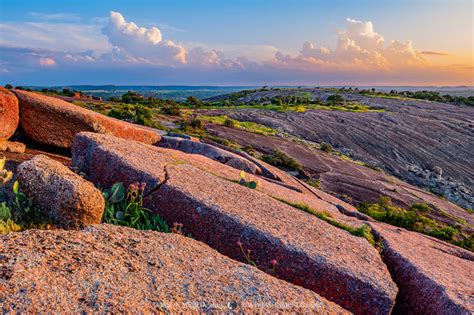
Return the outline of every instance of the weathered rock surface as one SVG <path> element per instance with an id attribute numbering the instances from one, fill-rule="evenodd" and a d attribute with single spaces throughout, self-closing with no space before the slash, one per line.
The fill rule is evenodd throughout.
<path id="1" fill-rule="evenodd" d="M 400 290 L 397 299 L 395 312 L 402 314 L 474 314 L 474 253 L 431 237 L 381 223 L 371 223 L 372 227 L 383 243 L 383 257 Z"/>
<path id="2" fill-rule="evenodd" d="M 69 229 L 81 228 L 87 225 L 100 223 L 105 206 L 105 202 L 100 191 L 94 187 L 94 185 L 74 173 L 68 168 L 62 164 L 51 159 L 43 155 L 39 155 L 19 165 L 17 171 L 20 185 L 27 195 L 33 199 L 33 203 L 47 213 L 55 222 L 58 226 Z"/>
<path id="3" fill-rule="evenodd" d="M 237 169 L 243 170 L 249 173 L 256 174 L 261 174 L 262 172 L 258 166 L 243 158 L 235 154 L 210 145 L 205 143 L 198 142 L 188 139 L 177 137 L 172 137 L 164 136 L 157 145 L 161 147 L 178 150 L 186 153 L 202 155 L 228 165 Z"/>
<path id="4" fill-rule="evenodd" d="M 442 168 L 444 177 L 463 185 L 470 189 L 470 194 L 449 193 L 450 200 L 465 208 L 474 208 L 474 204 L 464 197 L 471 196 L 474 189 L 474 155 L 474 139 L 473 126 L 474 108 L 421 100 L 380 98 L 365 96 L 353 93 L 340 93 L 345 99 L 355 101 L 385 110 L 385 112 L 345 112 L 334 110 L 309 110 L 304 113 L 249 109 L 215 111 L 216 114 L 224 114 L 234 119 L 259 123 L 287 132 L 300 138 L 320 143 L 325 142 L 350 155 L 356 159 L 381 168 L 393 175 L 418 186 L 425 187 L 424 179 L 411 172 L 409 167 L 415 165 L 424 170 L 433 170 L 435 166 Z M 319 89 L 297 89 L 265 91 L 253 93 L 239 100 L 243 102 L 256 102 L 263 97 L 271 98 L 278 95 L 301 95 L 301 93 L 310 93 L 312 98 L 320 98 L 324 100 L 333 93 Z M 445 187 L 440 187 L 440 194 Z"/>
<path id="5" fill-rule="evenodd" d="M 205 126 L 209 131 L 220 137 L 234 141 L 242 145 L 250 145 L 255 149 L 262 152 L 268 152 L 277 149 L 286 153 L 298 161 L 309 175 L 320 180 L 320 189 L 333 194 L 350 202 L 355 206 L 365 202 L 377 203 L 381 195 L 389 196 L 395 205 L 408 209 L 415 203 L 424 203 L 430 206 L 433 210 L 426 214 L 430 218 L 447 225 L 458 225 L 468 233 L 472 233 L 474 229 L 474 214 L 468 212 L 455 204 L 417 187 L 386 174 L 324 152 L 310 146 L 276 137 L 265 136 L 217 125 L 212 124 Z M 346 208 L 350 209 L 334 196 L 332 200 L 325 198 L 326 201 L 337 203 Z M 280 177 L 286 181 L 291 180 L 286 177 L 280 173 Z"/>
<path id="6" fill-rule="evenodd" d="M 189 164 L 218 177 L 237 182 L 241 179 L 239 170 L 200 155 L 184 153 L 180 151 L 148 146 L 143 144 L 127 142 L 117 138 L 88 133 L 80 133 L 74 140 L 72 151 L 74 158 L 74 165 L 88 174 L 91 181 L 104 183 L 104 187 L 110 186 L 117 182 L 122 182 L 127 185 L 135 181 L 137 167 L 123 165 L 124 160 L 122 155 L 110 154 L 111 150 L 124 153 L 135 163 L 140 163 L 140 169 L 152 172 L 158 167 L 163 167 L 171 163 L 184 163 Z M 350 212 L 361 214 L 352 206 L 324 192 L 306 186 L 291 176 L 282 171 L 262 162 L 265 168 L 270 169 L 272 173 L 277 175 L 284 182 L 270 181 L 266 178 L 246 173 L 246 181 L 257 181 L 257 190 L 275 198 L 306 205 L 317 211 L 326 213 L 343 223 L 356 227 L 362 226 L 364 222 L 341 214 L 336 206 L 342 206 Z M 143 173 L 138 181 L 147 182 L 147 192 L 164 180 L 165 176 L 161 175 L 158 179 L 148 177 Z M 105 173 L 114 175 L 106 177 L 101 175 Z M 160 155 L 160 159 L 156 160 L 156 155 Z"/>
<path id="7" fill-rule="evenodd" d="M 376 249 L 364 239 L 352 235 L 300 210 L 278 201 L 262 192 L 250 189 L 225 179 L 225 172 L 238 175 L 238 171 L 204 157 L 127 141 L 99 134 L 81 133 L 75 138 L 72 149 L 74 165 L 86 173 L 94 183 L 107 187 L 118 180 L 127 184 L 137 181 L 147 183 L 145 205 L 165 218 L 168 223 L 182 222 L 186 231 L 191 233 L 193 237 L 208 244 L 222 253 L 242 261 L 247 261 L 236 242 L 241 242 L 245 251 L 251 250 L 251 259 L 259 268 L 287 281 L 309 288 L 349 310 L 358 313 L 371 313 L 388 314 L 392 309 L 397 290 Z M 270 263 L 272 259 L 279 261 L 274 271 Z M 271 185 L 286 189 L 271 183 L 266 183 L 261 186 Z"/>
<path id="8" fill-rule="evenodd" d="M 0 142 L 0 151 L 6 151 L 12 153 L 20 153 L 20 154 L 25 152 L 26 148 L 25 144 L 18 142 L 6 141 L 2 141 L 4 142 Z"/>
<path id="9" fill-rule="evenodd" d="M 85 131 L 110 134 L 123 138 L 153 144 L 160 140 L 160 135 L 151 129 L 132 124 L 99 114 L 56 98 L 43 95 L 37 93 L 20 90 L 13 90 L 18 98 L 20 109 L 20 124 L 23 130 L 28 137 L 40 143 L 65 148 L 69 148 L 74 137 L 78 132 Z"/>
<path id="10" fill-rule="evenodd" d="M 0 306 L 1 313 L 111 313 L 184 313 L 232 312 L 227 305 L 233 301 L 238 302 L 234 312 L 257 313 L 294 313 L 335 314 L 348 312 L 313 292 L 277 279 L 264 273 L 253 267 L 229 259 L 202 243 L 180 235 L 136 230 L 108 225 L 89 226 L 84 231 L 51 231 L 31 230 L 20 233 L 11 233 L 0 236 Z"/>
<path id="11" fill-rule="evenodd" d="M 10 138 L 14 133 L 17 128 L 19 120 L 19 109 L 18 100 L 15 95 L 5 88 L 0 86 L 0 142 L 4 141 Z"/>
<path id="12" fill-rule="evenodd" d="M 6 201 L 13 200 L 14 196 L 12 190 L 13 184 L 17 179 L 17 175 L 16 170 L 19 164 L 23 162 L 31 159 L 35 156 L 40 154 L 45 155 L 61 163 L 66 166 L 70 164 L 70 159 L 66 157 L 48 152 L 29 148 L 26 148 L 25 153 L 16 153 L 5 151 L 0 151 L 0 159 L 6 158 L 6 162 L 5 169 L 9 171 L 13 172 L 13 178 L 5 184 L 0 186 L 0 203 Z"/>

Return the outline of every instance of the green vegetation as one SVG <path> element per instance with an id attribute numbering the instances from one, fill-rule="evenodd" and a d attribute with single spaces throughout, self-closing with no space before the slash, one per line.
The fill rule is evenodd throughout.
<path id="1" fill-rule="evenodd" d="M 1 160 L 0 158 L 0 185 L 7 183 L 7 182 L 12 178 L 13 174 L 12 172 L 5 169 L 6 159 L 4 156 Z"/>
<path id="2" fill-rule="evenodd" d="M 125 226 L 141 230 L 154 230 L 167 233 L 171 231 L 165 221 L 157 215 L 153 215 L 150 210 L 143 207 L 143 198 L 146 185 L 143 183 L 137 183 L 131 184 L 127 191 L 122 183 L 116 183 L 108 191 L 104 191 L 103 195 L 106 201 L 106 207 L 103 216 L 103 222 L 118 225 Z"/>
<path id="3" fill-rule="evenodd" d="M 6 202 L 0 202 L 0 234 L 19 231 L 21 230 L 21 227 L 14 221 L 12 216 L 11 209 Z M 3 159 L 0 159 L 0 186 L 6 183 L 12 178 L 13 174 L 11 171 L 4 169 L 6 162 L 5 156 Z"/>
<path id="4" fill-rule="evenodd" d="M 219 102 L 215 102 L 207 105 L 203 108 L 210 109 L 253 109 L 270 110 L 280 112 L 286 112 L 291 111 L 298 112 L 302 113 L 308 110 L 334 110 L 339 111 L 360 113 L 369 112 L 384 112 L 385 110 L 362 104 L 358 102 L 353 101 L 349 102 L 345 102 L 344 104 L 329 103 L 311 104 L 293 104 L 295 105 L 281 104 L 281 105 L 269 103 L 262 104 L 253 102 L 249 103 L 244 103 L 237 105 L 230 105 L 223 103 Z"/>
<path id="5" fill-rule="evenodd" d="M 400 91 L 392 90 L 388 92 L 375 91 L 375 89 L 368 90 L 364 89 L 365 90 L 353 90 L 363 95 L 379 97 L 387 98 L 406 99 L 406 98 L 419 99 L 432 101 L 448 103 L 457 105 L 461 105 L 474 106 L 474 96 L 470 96 L 466 97 L 462 96 L 452 96 L 448 94 L 443 95 L 439 92 L 435 91 L 421 90 L 423 91 Z"/>
<path id="6" fill-rule="evenodd" d="M 359 211 L 366 214 L 379 221 L 384 222 L 410 230 L 420 232 L 465 248 L 474 251 L 474 240 L 473 235 L 466 237 L 461 233 L 458 227 L 446 226 L 441 226 L 435 221 L 425 216 L 431 210 L 429 206 L 425 204 L 415 204 L 408 210 L 392 205 L 391 199 L 386 196 L 381 196 L 379 202 L 372 204 L 366 203 L 362 204 L 358 207 Z"/>
<path id="7" fill-rule="evenodd" d="M 275 149 L 270 153 L 262 156 L 262 160 L 274 166 L 290 171 L 298 171 L 302 170 L 302 167 L 300 163 L 287 154 L 277 149 Z"/>
<path id="8" fill-rule="evenodd" d="M 129 91 L 125 93 L 120 97 L 112 97 L 108 100 L 115 103 L 121 103 L 139 105 L 143 105 L 150 108 L 156 108 L 171 107 L 178 106 L 179 103 L 175 102 L 174 100 L 157 98 L 152 96 L 146 97 L 142 95 L 137 92 Z"/>
<path id="9" fill-rule="evenodd" d="M 252 122 L 243 122 L 231 119 L 224 115 L 218 116 L 206 116 L 200 115 L 199 117 L 204 120 L 214 123 L 222 125 L 255 133 L 263 135 L 276 135 L 277 131 L 269 127 Z"/>
<path id="10" fill-rule="evenodd" d="M 379 109 L 353 101 L 346 101 L 341 95 L 337 94 L 338 90 L 335 90 L 336 94 L 330 95 L 325 102 L 318 98 L 313 98 L 311 92 L 299 92 L 288 95 L 279 95 L 270 97 L 265 94 L 251 101 L 245 99 L 246 96 L 262 91 L 277 90 L 284 90 L 286 89 L 265 88 L 258 90 L 247 90 L 234 93 L 228 95 L 222 100 L 202 104 L 205 108 L 210 109 L 216 108 L 221 109 L 243 109 L 247 108 L 267 110 L 271 110 L 281 112 L 293 111 L 298 112 L 304 112 L 309 109 L 318 110 L 333 110 L 355 112 L 383 112 L 383 109 Z"/>
<path id="11" fill-rule="evenodd" d="M 193 96 L 189 96 L 187 99 L 186 104 L 188 107 L 194 108 L 198 108 L 204 105 L 204 103 L 200 100 L 197 98 Z"/>
<path id="12" fill-rule="evenodd" d="M 0 234 L 11 232 L 15 232 L 28 229 L 44 229 L 49 228 L 53 221 L 42 211 L 33 205 L 33 199 L 27 197 L 26 194 L 20 191 L 18 181 L 16 181 L 13 186 L 13 194 L 14 196 L 13 201 L 9 203 L 5 202 L 0 203 Z"/>
<path id="13" fill-rule="evenodd" d="M 5 234 L 5 233 L 21 231 L 21 227 L 13 221 L 12 215 L 11 212 L 11 208 L 7 206 L 6 202 L 2 202 L 1 204 L 0 202 L 0 234 Z"/>
<path id="14" fill-rule="evenodd" d="M 323 142 L 320 145 L 320 149 L 325 152 L 330 153 L 332 153 L 334 150 L 333 146 L 330 144 Z"/>
<path id="15" fill-rule="evenodd" d="M 331 215 L 323 212 L 319 212 L 311 208 L 306 204 L 290 202 L 282 199 L 277 198 L 277 200 L 304 211 L 317 217 L 336 227 L 347 231 L 353 235 L 366 238 L 370 244 L 375 245 L 375 240 L 370 228 L 368 225 L 364 225 L 359 228 L 354 228 L 339 222 L 332 218 Z"/>
<path id="16" fill-rule="evenodd" d="M 157 123 L 153 121 L 153 113 L 151 109 L 142 105 L 122 104 L 116 104 L 112 110 L 108 114 L 108 116 L 134 123 L 155 128 L 159 127 Z"/>
<path id="17" fill-rule="evenodd" d="M 319 178 L 317 179 L 310 177 L 302 180 L 305 182 L 309 185 L 313 187 L 318 188 L 320 187 L 321 182 Z"/>
<path id="18" fill-rule="evenodd" d="M 252 181 L 247 181 L 246 179 L 246 175 L 244 171 L 242 171 L 241 170 L 240 175 L 241 180 L 240 178 L 239 184 L 240 184 L 251 189 L 255 189 L 257 188 L 258 182 Z"/>
<path id="19" fill-rule="evenodd" d="M 338 104 L 344 104 L 345 100 L 340 94 L 334 94 L 329 96 L 328 95 L 327 102 L 328 102 L 335 105 Z"/>

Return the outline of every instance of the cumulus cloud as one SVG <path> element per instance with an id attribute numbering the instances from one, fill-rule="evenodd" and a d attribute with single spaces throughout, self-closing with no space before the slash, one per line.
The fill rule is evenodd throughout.
<path id="1" fill-rule="evenodd" d="M 141 61 L 148 62 L 159 65 L 170 65 L 186 63 L 186 51 L 184 47 L 175 43 L 170 40 L 163 40 L 161 32 L 158 28 L 154 26 L 148 29 L 144 27 L 139 27 L 133 22 L 127 22 L 120 13 L 112 11 L 110 14 L 107 26 L 103 28 L 103 34 L 106 35 L 110 43 L 114 48 L 114 52 L 117 56 L 124 56 L 131 61 Z"/>
<path id="2" fill-rule="evenodd" d="M 443 54 L 416 50 L 411 42 L 394 40 L 387 42 L 370 21 L 345 20 L 345 28 L 336 33 L 335 46 L 320 46 L 309 41 L 304 42 L 299 52 L 293 55 L 287 54 L 270 45 L 243 45 L 223 44 L 210 46 L 201 44 L 182 43 L 166 38 L 166 29 L 155 26 L 144 27 L 129 21 L 120 12 L 111 12 L 107 18 L 91 18 L 89 24 L 56 22 L 69 16 L 34 16 L 46 22 L 8 22 L 0 23 L 0 71 L 5 78 L 13 78 L 23 84 L 24 78 L 39 78 L 46 73 L 60 83 L 63 77 L 76 79 L 84 78 L 82 83 L 91 83 L 92 77 L 99 83 L 127 83 L 196 84 L 367 84 L 431 84 L 434 77 L 458 84 L 467 84 L 472 81 L 472 66 L 447 67 L 431 66 L 423 56 Z"/>
<path id="3" fill-rule="evenodd" d="M 312 69 L 316 68 L 329 70 L 348 69 L 367 71 L 380 70 L 389 71 L 400 66 L 419 66 L 426 65 L 426 60 L 422 57 L 422 53 L 414 49 L 410 41 L 403 42 L 397 41 L 391 41 L 387 46 L 383 36 L 375 31 L 372 22 L 368 21 L 359 21 L 348 18 L 346 21 L 346 28 L 337 34 L 337 43 L 334 51 L 326 47 L 318 47 L 314 44 L 310 42 L 305 42 L 300 51 L 299 55 L 293 56 L 278 53 L 275 55 L 276 65 L 280 64 L 287 67 L 294 67 Z"/>

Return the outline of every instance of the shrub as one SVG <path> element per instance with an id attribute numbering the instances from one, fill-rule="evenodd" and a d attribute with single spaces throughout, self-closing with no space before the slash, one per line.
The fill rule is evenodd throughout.
<path id="1" fill-rule="evenodd" d="M 157 127 L 157 124 L 153 120 L 153 114 L 151 109 L 145 106 L 141 105 L 117 104 L 108 114 L 108 116 L 123 120 L 134 123 L 140 124 L 146 126 L 153 127 Z"/>
<path id="2" fill-rule="evenodd" d="M 123 103 L 132 104 L 139 104 L 144 98 L 142 95 L 136 92 L 132 91 L 127 91 L 126 93 L 122 95 L 121 100 Z"/>
<path id="3" fill-rule="evenodd" d="M 122 183 L 116 183 L 108 191 L 104 191 L 103 195 L 106 201 L 106 206 L 103 217 L 103 222 L 118 225 L 125 226 L 141 230 L 156 230 L 156 231 L 169 233 L 170 231 L 169 227 L 163 219 L 157 215 L 153 215 L 150 210 L 143 207 L 143 198 L 146 185 L 145 183 L 137 183 L 131 184 L 127 191 Z"/>
<path id="4" fill-rule="evenodd" d="M 284 168 L 282 169 L 293 171 L 298 171 L 302 170 L 302 166 L 294 159 L 287 154 L 277 149 L 276 149 L 269 154 L 262 156 L 262 160 L 268 163 L 277 167 Z"/>
<path id="5" fill-rule="evenodd" d="M 235 120 L 229 118 L 226 118 L 225 122 L 224 120 L 224 126 L 232 128 L 234 128 L 236 124 Z"/>
<path id="6" fill-rule="evenodd" d="M 204 127 L 202 120 L 197 118 L 192 118 L 187 124 L 191 127 L 198 130 L 202 130 Z"/>
<path id="7" fill-rule="evenodd" d="M 189 96 L 187 99 L 187 105 L 191 107 L 195 107 L 197 108 L 203 106 L 203 102 L 199 99 L 193 96 Z"/>
<path id="8" fill-rule="evenodd" d="M 391 201 L 390 197 L 386 196 L 380 196 L 379 202 L 374 204 L 364 203 L 359 206 L 358 210 L 379 221 L 404 228 L 408 230 L 417 231 L 471 250 L 473 250 L 472 245 L 472 235 L 466 238 L 462 235 L 458 229 L 450 226 L 441 226 L 435 221 L 423 215 L 431 210 L 428 205 L 421 203 L 413 204 L 409 210 L 394 206 Z"/>
<path id="9" fill-rule="evenodd" d="M 325 152 L 330 153 L 331 153 L 335 150 L 334 149 L 331 144 L 329 144 L 324 142 L 320 144 L 320 149 Z"/>
<path id="10" fill-rule="evenodd" d="M 328 96 L 327 101 L 328 103 L 333 104 L 340 104 L 344 103 L 345 100 L 344 99 L 341 95 L 337 94 L 333 94 L 333 95 Z"/>
<path id="11" fill-rule="evenodd" d="M 181 116 L 182 114 L 181 109 L 175 104 L 167 104 L 161 107 L 161 112 L 166 115 L 175 116 Z"/>
<path id="12" fill-rule="evenodd" d="M 62 93 L 63 95 L 71 97 L 74 96 L 74 92 L 71 90 L 67 88 L 64 88 L 62 91 Z"/>

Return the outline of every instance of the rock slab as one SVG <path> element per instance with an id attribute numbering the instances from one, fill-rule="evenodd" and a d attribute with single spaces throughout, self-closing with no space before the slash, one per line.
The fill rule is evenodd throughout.
<path id="1" fill-rule="evenodd" d="M 2 141 L 4 142 L 0 142 L 0 151 L 6 151 L 12 153 L 17 153 L 21 154 L 25 152 L 26 148 L 26 145 L 22 143 L 18 142 L 6 141 Z"/>
<path id="2" fill-rule="evenodd" d="M 179 235 L 137 230 L 109 225 L 94 225 L 80 231 L 51 231 L 31 230 L 20 233 L 11 233 L 0 236 L 0 260 L 2 264 L 0 271 L 0 312 L 5 313 L 212 313 L 236 312 L 241 313 L 294 313 L 317 314 L 343 314 L 350 313 L 310 291 L 274 278 L 248 265 L 239 263 L 224 256 L 200 242 Z"/>
<path id="3" fill-rule="evenodd" d="M 7 140 L 13 135 L 17 128 L 19 121 L 19 109 L 18 100 L 15 95 L 5 88 L 0 86 L 0 142 Z"/>
<path id="4" fill-rule="evenodd" d="M 28 197 L 33 198 L 33 204 L 38 207 L 49 215 L 56 225 L 63 228 L 70 229 L 74 229 L 81 228 L 90 224 L 98 224 L 101 220 L 105 206 L 105 202 L 100 191 L 94 187 L 94 185 L 73 172 L 68 168 L 59 162 L 53 160 L 43 155 L 38 155 L 30 160 L 22 163 L 17 167 L 18 180 L 22 189 Z"/>
<path id="5" fill-rule="evenodd" d="M 258 166 L 244 158 L 236 154 L 208 144 L 195 141 L 179 137 L 164 136 L 157 145 L 161 147 L 178 150 L 186 153 L 202 155 L 228 165 L 234 168 L 242 170 L 252 174 L 262 174 L 262 170 Z"/>
<path id="6" fill-rule="evenodd" d="M 18 97 L 20 109 L 20 125 L 27 136 L 33 140 L 43 144 L 65 148 L 69 148 L 75 135 L 82 131 L 111 134 L 123 138 L 152 144 L 158 142 L 161 138 L 159 134 L 151 129 L 121 121 L 110 117 L 105 116 L 56 98 L 43 95 L 37 93 L 20 90 L 14 90 L 15 95 Z"/>
<path id="7" fill-rule="evenodd" d="M 311 215 L 281 202 L 263 193 L 243 186 L 216 176 L 199 168 L 197 164 L 192 165 L 184 159 L 172 158 L 176 151 L 135 143 L 104 135 L 81 133 L 75 138 L 72 149 L 73 155 L 73 164 L 86 173 L 95 184 L 107 187 L 115 182 L 125 180 L 127 184 L 136 181 L 147 183 L 145 206 L 160 215 L 170 224 L 177 222 L 182 223 L 186 232 L 190 232 L 195 239 L 202 241 L 227 256 L 242 261 L 252 261 L 261 269 L 277 277 L 312 290 L 350 311 L 361 314 L 389 314 L 393 306 L 397 290 L 376 249 L 363 238 L 354 236 Z M 220 168 L 226 167 L 213 161 Z M 251 257 L 244 257 L 249 252 Z"/>
<path id="8" fill-rule="evenodd" d="M 384 259 L 391 273 L 399 288 L 399 293 L 395 310 L 399 314 L 474 314 L 474 253 L 431 237 L 418 233 L 409 231 L 382 223 L 370 223 L 377 235 L 382 241 Z"/>

